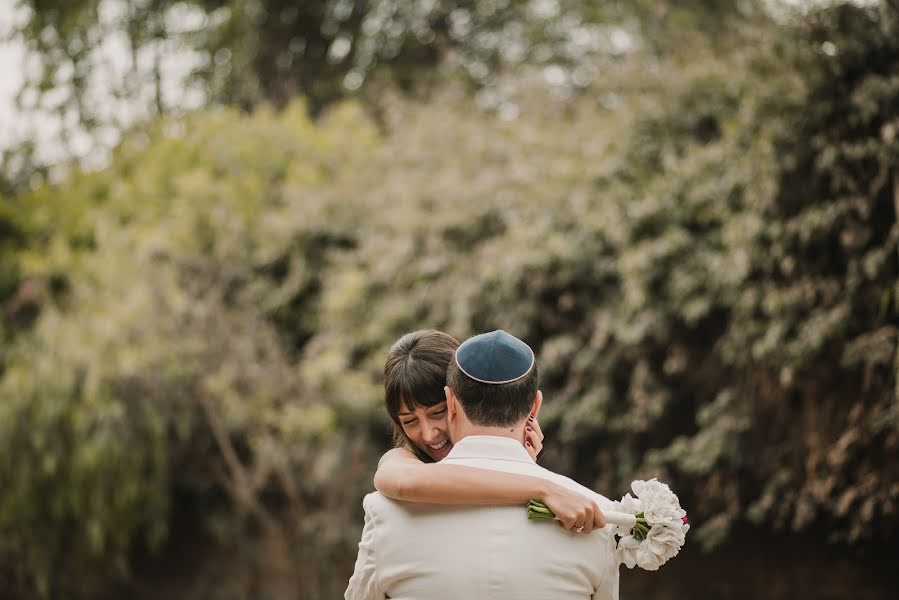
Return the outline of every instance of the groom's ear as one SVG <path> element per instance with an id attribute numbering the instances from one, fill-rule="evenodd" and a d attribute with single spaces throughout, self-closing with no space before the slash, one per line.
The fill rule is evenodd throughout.
<path id="1" fill-rule="evenodd" d="M 444 386 L 444 390 L 447 404 L 447 416 L 448 422 L 452 422 L 457 416 L 459 408 L 458 401 L 452 389 L 448 386 Z"/>
<path id="2" fill-rule="evenodd" d="M 530 415 L 536 418 L 542 405 L 543 398 L 541 390 L 537 390 L 533 399 L 532 406 L 530 411 Z"/>

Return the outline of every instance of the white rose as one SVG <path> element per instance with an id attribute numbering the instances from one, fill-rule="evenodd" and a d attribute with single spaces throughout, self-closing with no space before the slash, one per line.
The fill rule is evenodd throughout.
<path id="1" fill-rule="evenodd" d="M 671 528 L 659 525 L 652 527 L 646 539 L 646 543 L 650 545 L 651 552 L 666 561 L 676 555 L 685 542 L 685 533 L 681 527 Z"/>
<path id="2" fill-rule="evenodd" d="M 667 485 L 653 479 L 649 481 L 639 480 L 632 482 L 632 489 L 639 499 L 643 508 L 644 517 L 650 525 L 662 524 L 673 526 L 681 523 L 681 519 L 687 513 L 680 507 L 678 498 Z"/>
<path id="3" fill-rule="evenodd" d="M 616 508 L 615 510 L 632 514 L 636 514 L 642 511 L 642 505 L 639 499 L 635 498 L 628 493 L 622 498 L 620 502 L 615 502 Z"/>
<path id="4" fill-rule="evenodd" d="M 617 552 L 618 560 L 630 569 L 632 569 L 637 563 L 636 553 L 641 543 L 632 536 L 628 535 L 621 538 L 618 542 Z"/>
<path id="5" fill-rule="evenodd" d="M 652 571 L 658 570 L 658 569 L 665 561 L 653 552 L 652 551 L 652 546 L 647 543 L 641 543 L 636 552 L 636 562 L 639 567 L 645 570 Z"/>

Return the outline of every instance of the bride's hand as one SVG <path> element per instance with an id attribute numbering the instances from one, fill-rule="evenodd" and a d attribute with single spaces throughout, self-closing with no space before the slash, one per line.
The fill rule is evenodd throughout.
<path id="1" fill-rule="evenodd" d="M 595 529 L 604 527 L 606 523 L 604 515 L 595 502 L 579 493 L 573 491 L 559 485 L 553 484 L 543 500 L 544 504 L 556 514 L 562 527 L 570 531 L 580 533 L 588 533 Z"/>
<path id="2" fill-rule="evenodd" d="M 543 448 L 543 443 L 544 435 L 535 417 L 529 416 L 526 424 L 524 445 L 533 460 L 536 462 L 538 455 Z"/>

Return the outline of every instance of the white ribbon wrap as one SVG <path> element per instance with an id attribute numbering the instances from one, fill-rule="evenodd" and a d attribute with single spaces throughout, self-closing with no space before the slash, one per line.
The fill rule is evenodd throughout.
<path id="1" fill-rule="evenodd" d="M 636 516 L 628 513 L 611 511 L 603 511 L 607 525 L 612 525 L 621 526 L 630 529 L 636 525 Z"/>

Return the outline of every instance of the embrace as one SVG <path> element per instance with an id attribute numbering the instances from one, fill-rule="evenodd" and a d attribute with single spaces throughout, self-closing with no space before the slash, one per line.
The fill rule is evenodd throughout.
<path id="1" fill-rule="evenodd" d="M 534 353 L 526 343 L 501 330 L 474 336 L 460 345 L 452 336 L 431 329 L 404 335 L 391 347 L 385 367 L 385 406 L 393 422 L 398 447 L 383 456 L 374 479 L 378 491 L 364 497 L 365 521 L 354 571 L 345 594 L 346 600 L 402 599 L 409 600 L 454 599 L 618 599 L 619 574 L 612 528 L 606 528 L 602 511 L 611 508 L 611 501 L 567 478 L 535 464 L 543 436 L 536 419 L 542 402 Z M 524 507 L 530 499 L 540 500 L 558 516 L 560 527 L 528 519 Z"/>

